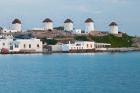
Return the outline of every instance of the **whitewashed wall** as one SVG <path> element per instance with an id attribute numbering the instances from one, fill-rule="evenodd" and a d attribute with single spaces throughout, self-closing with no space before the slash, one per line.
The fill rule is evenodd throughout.
<path id="1" fill-rule="evenodd" d="M 118 26 L 111 26 L 111 33 L 114 34 L 118 34 L 118 30 L 119 30 Z"/>
<path id="2" fill-rule="evenodd" d="M 77 29 L 73 30 L 73 33 L 76 34 L 81 34 L 82 32 L 82 30 L 80 29 Z"/>
<path id="3" fill-rule="evenodd" d="M 9 49 L 10 47 L 10 42 L 14 41 L 12 40 L 14 39 L 0 39 L 0 50 L 3 48 Z"/>
<path id="4" fill-rule="evenodd" d="M 67 31 L 73 31 L 73 23 L 64 23 L 64 30 Z"/>
<path id="5" fill-rule="evenodd" d="M 15 24 L 13 24 L 13 30 L 16 30 L 18 32 L 22 31 L 22 27 L 21 24 L 17 23 Z"/>
<path id="6" fill-rule="evenodd" d="M 95 31 L 94 23 L 92 22 L 87 22 L 89 23 L 85 23 L 86 29 L 85 28 L 85 33 L 88 33 L 92 31 Z"/>
<path id="7" fill-rule="evenodd" d="M 19 39 L 15 41 L 15 42 L 19 43 L 19 49 L 18 47 L 16 51 L 19 51 L 23 49 L 24 50 L 35 50 L 37 52 L 42 52 L 43 51 L 42 48 L 43 50 L 42 42 L 38 39 Z M 28 46 L 31 45 L 31 48 Z M 39 47 L 36 46 L 39 45 Z M 24 48 L 24 46 L 25 46 L 25 47 Z"/>
<path id="8" fill-rule="evenodd" d="M 73 44 L 63 44 L 62 46 L 62 50 L 65 51 L 73 50 L 77 50 L 84 49 L 82 50 L 90 49 L 94 49 L 95 47 L 95 43 L 94 42 L 84 41 L 82 42 L 76 42 Z"/>
<path id="9" fill-rule="evenodd" d="M 44 30 L 50 30 L 48 29 L 53 30 L 53 22 L 45 22 L 44 25 Z"/>
<path id="10" fill-rule="evenodd" d="M 19 39 L 15 40 L 11 39 L 0 39 L 0 49 L 5 48 L 7 48 L 9 51 L 14 52 L 18 52 L 22 50 L 24 50 L 29 51 L 27 50 L 31 51 L 29 50 L 35 50 L 35 52 L 42 52 L 43 50 L 43 46 L 41 41 L 39 40 L 41 39 Z M 13 49 L 10 49 L 10 47 L 13 47 Z M 18 47 L 16 47 L 17 44 Z M 31 45 L 31 47 L 28 46 Z M 39 48 L 38 46 L 39 44 Z"/>

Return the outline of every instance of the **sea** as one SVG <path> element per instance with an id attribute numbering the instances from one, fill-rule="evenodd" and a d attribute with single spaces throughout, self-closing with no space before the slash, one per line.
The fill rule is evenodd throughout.
<path id="1" fill-rule="evenodd" d="M 26 54 L 0 55 L 0 93 L 140 93 L 140 52 L 126 52 L 122 53 L 70 53 L 39 54 Z"/>

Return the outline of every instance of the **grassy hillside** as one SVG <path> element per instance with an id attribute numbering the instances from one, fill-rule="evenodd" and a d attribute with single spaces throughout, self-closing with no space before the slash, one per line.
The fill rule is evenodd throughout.
<path id="1" fill-rule="evenodd" d="M 84 35 L 82 36 L 75 36 L 74 39 L 78 41 L 89 41 L 89 37 Z"/>
<path id="2" fill-rule="evenodd" d="M 115 47 L 113 48 L 118 47 L 132 47 L 133 42 L 132 41 L 133 37 L 131 36 L 129 36 L 125 34 L 121 37 L 118 37 L 114 35 L 110 34 L 106 36 L 93 36 L 89 35 L 75 36 L 70 38 L 73 38 L 73 40 L 80 41 L 94 41 L 100 43 L 107 43 L 111 44 L 111 47 Z M 40 40 L 42 40 L 42 41 L 47 43 L 49 45 L 54 45 L 58 42 L 63 40 L 67 41 L 71 41 L 69 40 L 70 39 L 66 40 L 66 37 L 59 37 L 59 39 L 62 39 L 60 40 L 56 40 L 55 38 L 53 39 L 45 39 L 45 38 Z M 56 38 L 58 39 L 58 37 Z"/>
<path id="3" fill-rule="evenodd" d="M 107 36 L 75 36 L 75 40 L 76 40 L 80 41 L 78 40 L 83 41 L 93 41 L 101 43 L 110 43 L 112 47 L 131 47 L 132 45 L 132 39 L 133 37 L 126 35 L 121 36 L 123 37 L 118 37 L 110 34 Z"/>

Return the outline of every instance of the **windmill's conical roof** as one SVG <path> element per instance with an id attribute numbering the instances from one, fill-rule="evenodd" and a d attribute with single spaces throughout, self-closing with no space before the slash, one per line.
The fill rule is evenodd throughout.
<path id="1" fill-rule="evenodd" d="M 85 23 L 94 22 L 92 19 L 93 18 L 87 18 L 89 19 L 85 20 Z"/>
<path id="2" fill-rule="evenodd" d="M 74 22 L 70 19 L 67 19 L 63 22 L 66 23 L 72 23 Z"/>
<path id="3" fill-rule="evenodd" d="M 43 22 L 43 23 L 48 22 L 53 22 L 50 18 L 46 18 Z"/>
<path id="4" fill-rule="evenodd" d="M 17 23 L 21 24 L 21 21 L 20 20 L 16 18 L 15 20 L 14 18 L 14 22 L 13 20 L 12 24 L 16 24 Z"/>
<path id="5" fill-rule="evenodd" d="M 110 26 L 115 26 L 119 25 L 115 22 L 113 22 L 108 25 Z"/>

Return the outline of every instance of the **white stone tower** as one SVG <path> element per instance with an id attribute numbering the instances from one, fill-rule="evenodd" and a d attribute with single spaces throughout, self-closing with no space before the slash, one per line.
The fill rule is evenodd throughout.
<path id="1" fill-rule="evenodd" d="M 22 31 L 21 23 L 22 24 L 20 20 L 18 19 L 16 19 L 12 22 L 13 26 L 13 30 L 17 30 L 15 31 L 20 32 Z"/>
<path id="2" fill-rule="evenodd" d="M 44 30 L 53 30 L 53 21 L 51 19 L 47 18 L 43 21 L 44 26 Z"/>
<path id="3" fill-rule="evenodd" d="M 64 30 L 67 31 L 73 31 L 73 21 L 70 19 L 66 19 L 64 22 Z"/>
<path id="4" fill-rule="evenodd" d="M 111 27 L 111 33 L 114 34 L 118 34 L 119 31 L 117 30 L 119 30 L 118 27 L 118 26 L 116 22 L 112 22 L 109 26 Z"/>
<path id="5" fill-rule="evenodd" d="M 85 22 L 86 30 L 85 28 L 85 33 L 88 33 L 92 31 L 95 31 L 94 22 L 92 19 L 93 18 L 88 18 Z"/>

